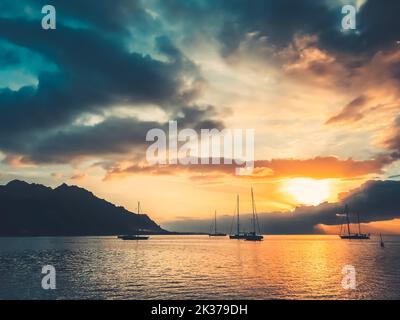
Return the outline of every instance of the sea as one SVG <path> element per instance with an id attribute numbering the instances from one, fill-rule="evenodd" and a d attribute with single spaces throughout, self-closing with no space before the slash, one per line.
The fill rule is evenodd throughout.
<path id="1" fill-rule="evenodd" d="M 380 238 L 371 236 L 371 240 L 344 240 L 332 235 L 299 235 L 265 236 L 262 242 L 253 242 L 201 235 L 159 235 L 144 241 L 125 241 L 112 237 L 45 237 L 23 238 L 0 238 L 0 299 L 113 299 L 134 300 L 173 299 L 185 300 L 194 299 L 216 299 L 220 300 L 247 299 L 400 299 L 400 236 L 384 236 L 384 249 L 380 245 Z M 53 280 L 55 289 L 49 288 L 48 282 Z"/>

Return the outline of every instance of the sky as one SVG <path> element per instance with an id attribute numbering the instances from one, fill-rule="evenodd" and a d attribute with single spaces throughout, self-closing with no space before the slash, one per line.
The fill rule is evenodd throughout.
<path id="1" fill-rule="evenodd" d="M 55 187 L 63 183 L 79 185 L 108 200 L 136 213 L 138 200 L 143 210 L 163 226 L 176 230 L 198 230 L 208 224 L 215 209 L 227 222 L 234 212 L 237 193 L 241 198 L 241 213 L 251 211 L 250 187 L 254 188 L 258 212 L 265 218 L 266 230 L 281 232 L 331 232 L 338 223 L 336 213 L 348 202 L 361 213 L 365 229 L 400 233 L 400 209 L 394 200 L 400 193 L 400 121 L 399 112 L 400 52 L 400 2 L 395 0 L 330 0 L 232 1 L 198 0 L 83 0 L 77 1 L 3 0 L 0 4 L 0 184 L 18 179 Z M 250 176 L 237 176 L 231 165 L 150 165 L 146 158 L 146 134 L 153 128 L 167 129 L 169 120 L 177 120 L 180 129 L 253 129 L 255 133 L 255 169 Z M 357 8 L 356 30 L 342 30 L 342 5 L 351 4 Z M 41 7 L 50 3 L 56 8 L 57 26 L 56 30 L 43 30 Z M 291 221 L 283 227 L 272 227 L 272 220 Z"/>

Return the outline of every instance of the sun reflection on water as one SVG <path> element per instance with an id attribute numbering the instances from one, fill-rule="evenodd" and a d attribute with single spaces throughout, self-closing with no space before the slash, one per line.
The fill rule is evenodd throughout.
<path id="1" fill-rule="evenodd" d="M 5 280 L 0 291 L 0 298 L 37 298 L 50 299 L 63 297 L 68 299 L 87 298 L 112 299 L 287 299 L 321 299 L 400 298 L 400 277 L 397 266 L 400 262 L 400 237 L 390 237 L 384 250 L 380 249 L 378 238 L 370 241 L 344 241 L 336 236 L 314 235 L 310 236 L 266 236 L 264 241 L 255 243 L 235 240 L 210 238 L 206 236 L 153 236 L 150 240 L 142 242 L 121 241 L 110 237 L 84 238 L 60 238 L 55 241 L 45 238 L 6 240 L 0 238 L 0 272 Z M 36 286 L 41 280 L 37 265 L 52 264 L 57 268 L 57 292 L 45 292 Z M 357 290 L 347 290 L 341 287 L 343 265 L 353 265 L 357 271 Z"/>

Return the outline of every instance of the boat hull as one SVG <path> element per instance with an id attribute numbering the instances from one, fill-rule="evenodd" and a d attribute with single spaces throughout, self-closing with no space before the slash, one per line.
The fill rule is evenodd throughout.
<path id="1" fill-rule="evenodd" d="M 149 236 L 130 235 L 122 235 L 117 237 L 119 238 L 117 239 L 126 240 L 148 240 L 149 238 Z"/>
<path id="2" fill-rule="evenodd" d="M 261 235 L 249 235 L 245 237 L 245 240 L 248 241 L 261 241 L 263 240 L 263 236 Z"/>
<path id="3" fill-rule="evenodd" d="M 209 237 L 224 237 L 227 235 L 222 233 L 217 233 L 215 234 L 209 234 Z"/>
<path id="4" fill-rule="evenodd" d="M 242 234 L 244 235 L 240 234 L 239 235 L 235 234 L 237 235 L 230 235 L 229 238 L 232 239 L 236 239 L 240 240 L 241 239 L 245 239 L 246 237 L 246 235 Z"/>
<path id="5" fill-rule="evenodd" d="M 359 240 L 366 240 L 370 239 L 370 236 L 366 234 L 355 234 L 351 235 L 341 235 L 340 238 L 343 239 L 347 239 L 352 240 L 350 239 Z"/>

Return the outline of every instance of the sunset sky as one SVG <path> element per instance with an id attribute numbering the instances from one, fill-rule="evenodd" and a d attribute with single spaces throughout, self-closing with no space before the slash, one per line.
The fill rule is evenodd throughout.
<path id="1" fill-rule="evenodd" d="M 280 212 L 290 214 L 298 206 L 340 201 L 343 194 L 359 187 L 370 180 L 397 180 L 400 176 L 400 90 L 400 2 L 395 0 L 303 0 L 226 1 L 206 0 L 145 0 L 51 1 L 57 11 L 57 30 L 41 29 L 41 8 L 50 1 L 3 0 L 0 4 L 0 184 L 19 179 L 55 187 L 62 183 L 79 185 L 114 203 L 136 212 L 137 201 L 141 201 L 142 209 L 161 225 L 173 225 L 171 221 L 211 218 L 215 209 L 221 214 L 233 214 L 236 194 L 241 194 L 242 212 L 250 212 L 250 186 L 255 190 L 258 213 Z M 146 161 L 146 133 L 153 128 L 165 128 L 169 120 L 178 120 L 179 129 L 238 128 L 255 130 L 255 170 L 251 176 L 236 176 L 231 166 L 150 166 Z M 352 4 L 358 8 L 356 30 L 342 30 L 343 4 Z M 382 230 L 400 231 L 395 210 L 389 218 L 380 218 Z"/>

